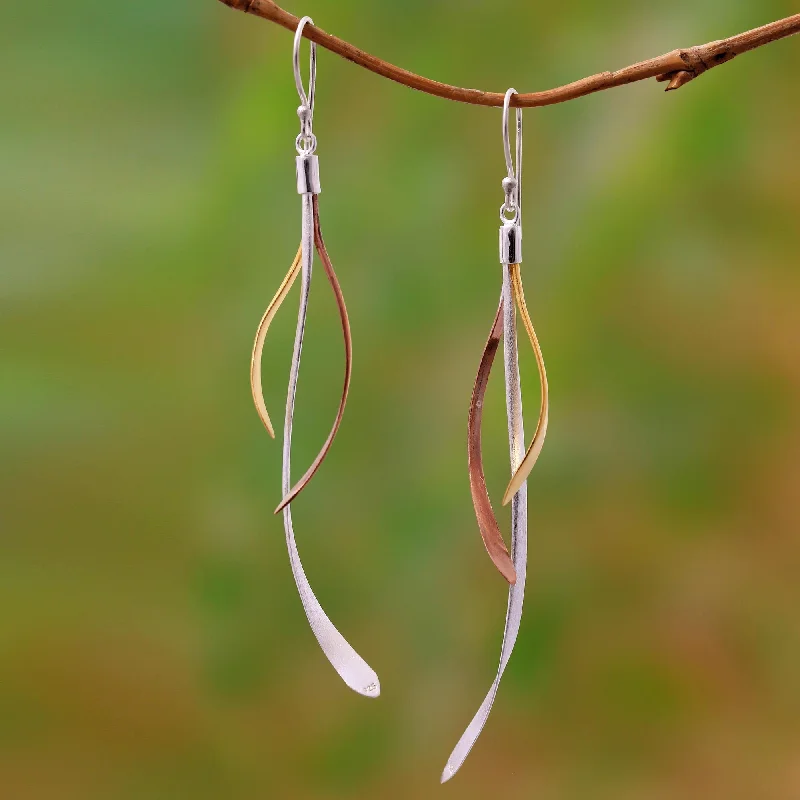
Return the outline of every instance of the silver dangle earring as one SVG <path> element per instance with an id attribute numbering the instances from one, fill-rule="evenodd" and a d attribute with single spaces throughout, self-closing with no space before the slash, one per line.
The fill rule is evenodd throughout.
<path id="1" fill-rule="evenodd" d="M 441 778 L 442 783 L 452 778 L 464 762 L 486 723 L 519 632 L 525 588 L 527 555 L 527 478 L 541 451 L 548 426 L 548 386 L 543 356 L 525 303 L 520 268 L 522 257 L 521 194 L 522 164 L 522 109 L 516 108 L 516 168 L 512 162 L 509 128 L 510 101 L 516 90 L 512 88 L 505 95 L 502 124 L 507 175 L 502 183 L 506 198 L 500 210 L 500 259 L 502 266 L 502 292 L 498 310 L 482 356 L 471 399 L 468 422 L 468 459 L 471 494 L 479 529 L 488 554 L 496 567 L 510 585 L 499 666 L 495 678 L 485 699 L 451 754 Z M 511 502 L 511 551 L 510 556 L 504 541 L 488 495 L 481 455 L 481 425 L 484 396 L 492 365 L 502 337 L 504 352 L 505 387 L 512 477 L 503 498 L 503 505 Z M 541 407 L 536 431 L 530 446 L 525 452 L 516 322 L 517 307 L 535 354 L 541 385 Z"/>
<path id="2" fill-rule="evenodd" d="M 312 630 L 325 654 L 337 672 L 350 688 L 367 697 L 376 697 L 381 693 L 377 675 L 349 644 L 330 621 L 313 592 L 305 575 L 296 545 L 290 504 L 308 484 L 329 451 L 341 423 L 349 389 L 352 366 L 352 341 L 344 297 L 321 233 L 318 196 L 320 192 L 319 168 L 313 124 L 316 83 L 316 44 L 311 42 L 309 92 L 305 93 L 300 70 L 300 49 L 305 25 L 314 22 L 307 16 L 299 21 L 294 40 L 293 59 L 294 77 L 300 101 L 300 132 L 296 140 L 297 190 L 302 200 L 302 224 L 301 243 L 292 265 L 265 313 L 258 328 L 251 360 L 251 387 L 256 409 L 269 434 L 274 438 L 274 432 L 264 401 L 261 382 L 261 362 L 264 343 L 269 326 L 297 277 L 301 275 L 300 305 L 288 389 L 284 430 L 282 477 L 282 499 L 275 513 L 282 513 L 290 563 L 302 604 Z M 320 257 L 337 304 L 342 327 L 345 353 L 345 375 L 339 407 L 332 429 L 321 450 L 301 479 L 292 486 L 290 468 L 293 416 L 309 296 L 315 247 Z"/>

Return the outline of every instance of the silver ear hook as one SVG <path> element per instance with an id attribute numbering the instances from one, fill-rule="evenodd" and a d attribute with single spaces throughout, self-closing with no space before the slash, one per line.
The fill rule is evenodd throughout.
<path id="1" fill-rule="evenodd" d="M 503 109 L 502 127 L 505 157 L 507 169 L 507 177 L 503 179 L 502 184 L 505 195 L 505 199 L 500 209 L 500 218 L 502 225 L 500 229 L 500 262 L 507 265 L 520 263 L 522 258 L 521 195 L 522 165 L 522 108 L 516 108 L 516 165 L 512 159 L 509 126 L 510 98 L 516 94 L 516 89 L 510 88 L 505 95 Z"/>
<path id="2" fill-rule="evenodd" d="M 316 43 L 310 41 L 310 65 L 309 88 L 308 93 L 304 90 L 300 67 L 300 49 L 303 36 L 303 30 L 306 24 L 314 24 L 310 17 L 306 16 L 299 21 L 294 38 L 293 57 L 293 68 L 295 83 L 301 104 L 297 111 L 301 124 L 301 131 L 296 140 L 297 151 L 302 155 L 311 155 L 316 149 L 316 138 L 312 131 L 316 88 L 316 62 L 317 56 Z"/>
<path id="3" fill-rule="evenodd" d="M 510 105 L 511 97 L 517 93 L 514 88 L 509 88 L 505 95 L 503 109 L 502 128 L 505 157 L 508 175 L 503 181 L 503 187 L 506 197 L 500 213 L 501 219 L 504 223 L 512 223 L 519 224 L 521 220 L 521 191 L 522 169 L 522 108 L 516 108 L 516 168 L 512 160 L 509 127 Z M 507 217 L 508 213 L 514 213 L 512 218 Z"/>

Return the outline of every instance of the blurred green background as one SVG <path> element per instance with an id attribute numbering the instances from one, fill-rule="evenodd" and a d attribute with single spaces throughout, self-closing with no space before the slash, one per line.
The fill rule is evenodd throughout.
<path id="1" fill-rule="evenodd" d="M 299 202 L 294 185 L 295 91 L 290 68 L 291 34 L 210 0 L 72 0 L 60 4 L 14 3 L 0 11 L 0 333 L 0 446 L 2 450 L 0 586 L 0 796 L 11 799 L 532 798 L 539 800 L 796 800 L 800 795 L 800 270 L 800 41 L 790 39 L 748 54 L 667 96 L 653 81 L 526 113 L 526 279 L 528 298 L 549 367 L 552 407 L 548 443 L 530 482 L 530 582 L 520 638 L 488 725 L 461 773 L 443 788 L 437 783 L 446 758 L 485 694 L 497 664 L 506 593 L 481 544 L 469 499 L 465 434 L 470 389 L 500 291 L 496 227 L 504 172 L 499 110 L 464 106 L 412 92 L 320 50 L 316 123 L 323 180 L 322 225 L 347 298 L 355 342 L 354 382 L 345 422 L 327 463 L 294 508 L 298 542 L 313 587 L 334 622 L 380 674 L 384 694 L 370 703 L 345 688 L 309 633 L 288 566 L 282 525 L 271 513 L 279 497 L 280 444 L 268 439 L 252 407 L 247 374 L 254 330 L 299 244 Z M 798 11 L 780 0 L 494 2 L 308 2 L 288 9 L 397 64 L 443 81 L 495 90 L 535 90 L 748 29 Z M 297 415 L 296 472 L 313 458 L 333 419 L 343 364 L 335 306 L 320 270 L 312 296 Z M 264 363 L 267 404 L 280 419 L 295 321 L 296 289 L 269 336 Z M 484 432 L 489 488 L 498 499 L 508 477 L 501 380 L 490 384 Z M 526 346 L 522 364 L 531 433 L 538 395 L 535 362 Z"/>

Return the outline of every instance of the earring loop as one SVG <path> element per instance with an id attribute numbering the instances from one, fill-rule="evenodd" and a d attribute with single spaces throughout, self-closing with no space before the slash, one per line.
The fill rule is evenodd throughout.
<path id="1" fill-rule="evenodd" d="M 501 220 L 505 223 L 510 222 L 519 224 L 521 220 L 521 191 L 522 169 L 522 108 L 516 108 L 516 166 L 512 159 L 509 124 L 510 108 L 511 97 L 517 93 L 516 89 L 510 87 L 505 94 L 503 107 L 502 128 L 505 158 L 508 176 L 502 183 L 506 194 L 506 199 L 501 208 Z M 514 214 L 512 218 L 506 217 L 509 213 Z"/>
<path id="2" fill-rule="evenodd" d="M 304 89 L 300 67 L 300 49 L 305 25 L 309 23 L 313 25 L 313 21 L 310 17 L 306 16 L 299 21 L 294 40 L 293 55 L 293 70 L 296 87 L 301 103 L 297 113 L 300 119 L 301 130 L 296 139 L 296 150 L 302 156 L 308 156 L 315 152 L 317 144 L 316 138 L 312 131 L 316 88 L 316 43 L 310 41 L 310 70 L 308 95 Z"/>
<path id="3" fill-rule="evenodd" d="M 307 108 L 309 132 L 313 117 L 315 96 L 316 74 L 316 42 L 310 42 L 310 65 L 309 88 L 308 95 L 304 89 L 300 67 L 300 48 L 303 35 L 303 30 L 307 23 L 314 24 L 312 18 L 305 16 L 299 21 L 294 38 L 293 57 L 293 68 L 295 83 L 302 107 Z"/>

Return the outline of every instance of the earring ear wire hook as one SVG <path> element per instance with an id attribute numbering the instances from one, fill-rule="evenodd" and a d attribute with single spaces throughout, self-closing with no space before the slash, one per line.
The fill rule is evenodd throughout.
<path id="1" fill-rule="evenodd" d="M 310 155 L 316 150 L 316 138 L 312 131 L 316 89 L 317 46 L 315 42 L 310 42 L 310 70 L 308 88 L 308 93 L 306 93 L 303 83 L 300 66 L 300 51 L 304 28 L 308 24 L 314 25 L 311 17 L 305 16 L 299 21 L 294 38 L 293 55 L 293 71 L 296 88 L 302 105 L 297 109 L 301 124 L 301 131 L 297 138 L 296 144 L 298 152 L 302 155 Z"/>
<path id="2" fill-rule="evenodd" d="M 505 94 L 503 107 L 502 124 L 503 141 L 507 172 L 507 178 L 503 180 L 503 186 L 506 196 L 505 202 L 501 208 L 501 220 L 505 223 L 509 222 L 517 224 L 521 224 L 521 191 L 522 169 L 522 108 L 516 108 L 516 166 L 512 158 L 509 121 L 511 97 L 517 94 L 515 88 L 509 88 Z M 505 214 L 514 212 L 514 217 L 510 219 Z"/>
<path id="3" fill-rule="evenodd" d="M 309 91 L 306 95 L 303 83 L 300 67 L 300 50 L 304 27 L 308 24 L 314 25 L 312 17 L 306 16 L 299 21 L 295 34 L 293 50 L 293 68 L 295 83 L 302 105 L 306 106 L 313 116 L 316 78 L 316 62 L 317 46 L 315 42 L 310 42 L 310 66 Z"/>

